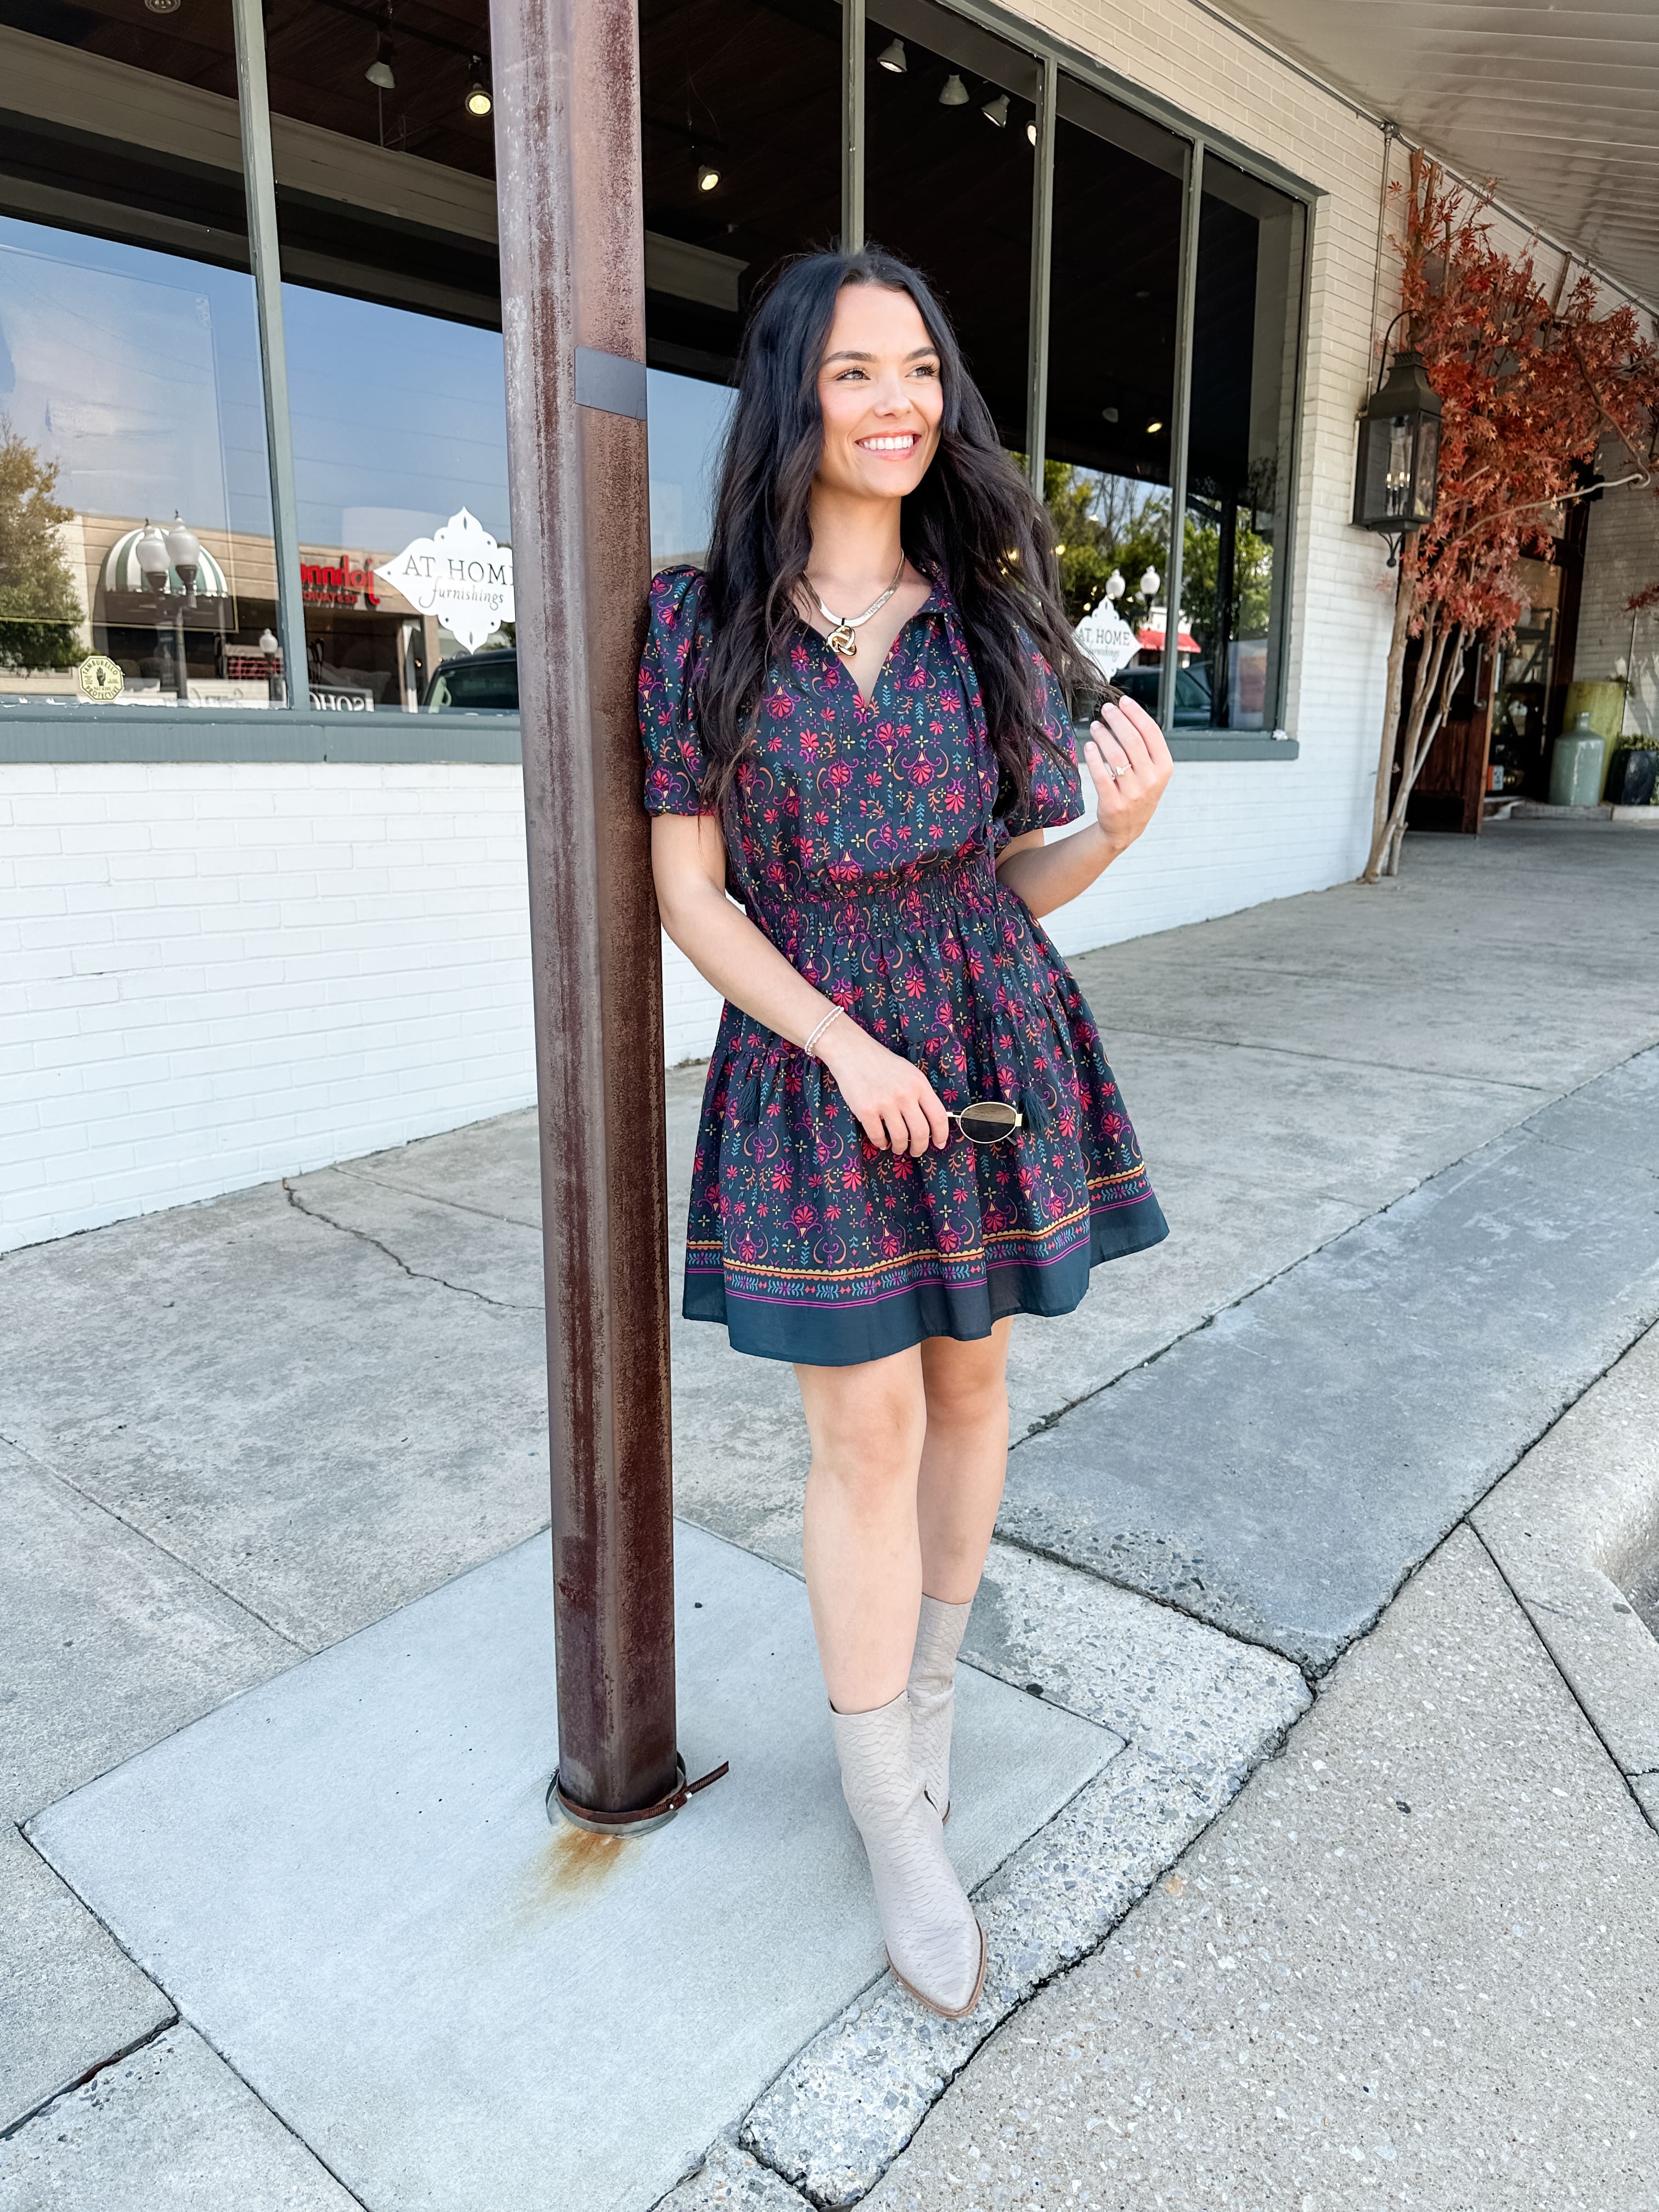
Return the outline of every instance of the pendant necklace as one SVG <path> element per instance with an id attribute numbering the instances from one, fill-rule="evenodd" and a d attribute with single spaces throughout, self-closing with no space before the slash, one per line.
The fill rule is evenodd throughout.
<path id="1" fill-rule="evenodd" d="M 826 641 L 842 657 L 851 658 L 857 652 L 856 631 L 879 612 L 897 591 L 903 572 L 905 559 L 902 550 L 892 581 L 865 611 L 855 616 L 838 616 L 828 607 L 807 579 L 820 615 L 832 625 Z"/>

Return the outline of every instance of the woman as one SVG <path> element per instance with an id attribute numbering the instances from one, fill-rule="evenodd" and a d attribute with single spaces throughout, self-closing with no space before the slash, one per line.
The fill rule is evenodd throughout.
<path id="1" fill-rule="evenodd" d="M 985 1938 L 945 1850 L 954 1668 L 1002 1491 L 1009 1435 L 1004 1372 L 1012 1313 L 1064 1314 L 1081 1301 L 1093 1263 L 1149 1246 L 1167 1234 L 1085 1004 L 1036 919 L 1079 895 L 1146 828 L 1171 771 L 1164 739 L 1144 712 L 1111 693 L 1084 747 L 1099 819 L 1053 846 L 1043 836 L 1082 812 L 1066 690 L 1103 688 L 1066 624 L 1047 515 L 1004 451 L 938 304 L 916 271 L 877 251 L 798 259 L 769 292 L 747 334 L 706 571 L 672 568 L 655 578 L 639 691 L 657 895 L 667 933 L 726 1000 L 708 1079 L 690 1199 L 684 1312 L 726 1324 L 736 1349 L 794 1362 L 812 1448 L 804 1525 L 806 1577 L 847 1801 L 866 1844 L 890 1966 L 914 1996 L 948 2018 L 971 2011 L 983 1986 Z"/>

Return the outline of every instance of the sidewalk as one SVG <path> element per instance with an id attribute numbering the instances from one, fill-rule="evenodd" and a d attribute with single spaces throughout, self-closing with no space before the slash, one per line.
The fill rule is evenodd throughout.
<path id="1" fill-rule="evenodd" d="M 639 2145 L 636 2183 L 592 2201 L 645 2203 L 738 2129 L 766 2164 L 729 2148 L 685 2192 L 847 2203 L 1639 2203 L 1608 2145 L 1542 2088 L 1564 2031 L 1528 1960 L 1547 1942 L 1583 1961 L 1572 2034 L 1609 2081 L 1632 2057 L 1637 1944 L 1659 1917 L 1659 1842 L 1641 1818 L 1648 1773 L 1613 1724 L 1601 1740 L 1466 1516 L 1659 1314 L 1659 1015 L 1632 981 L 1659 951 L 1652 841 L 1549 822 L 1413 842 L 1397 884 L 1350 887 L 1110 949 L 1078 962 L 1175 1232 L 1167 1244 L 1097 1278 L 1076 1316 L 1016 1330 L 1014 1438 L 1003 1534 L 969 1634 L 1008 1726 L 1083 1729 L 1073 1773 L 1033 1826 L 998 1813 L 977 1864 L 1000 1972 L 973 2022 L 939 2035 L 854 1957 L 822 1982 L 822 2011 L 783 2028 L 765 2094 L 678 2121 L 684 2151 Z M 269 2106 L 216 2054 L 244 2030 L 204 2021 L 148 1953 L 144 1973 L 52 1871 L 93 1835 L 94 1793 L 77 1790 L 125 1759 L 118 1787 L 144 1792 L 169 1744 L 182 1783 L 146 1801 L 208 1816 L 202 1715 L 264 1684 L 295 1712 L 344 1639 L 530 1542 L 546 1522 L 534 1134 L 527 1115 L 0 1261 L 7 1730 L 0 2208 L 354 2202 L 352 2179 L 274 2087 Z M 1161 1979 L 1135 1999 L 1113 1980 L 1224 1893 L 1276 1945 L 1310 2016 L 1294 2029 L 1349 2052 L 1415 2017 L 1449 2051 L 1500 2063 L 1530 1989 L 1522 2133 L 1552 2131 L 1533 2161 L 1478 2131 L 1484 2178 L 1449 2148 L 1461 2096 L 1431 2099 L 1348 2168 L 1321 2164 L 1285 2097 L 1336 2096 L 1303 2043 L 1278 2100 L 1292 2117 L 1282 2143 L 1220 2087 L 1243 2081 L 1194 1995 L 1210 1984 Z M 805 1447 L 791 1376 L 734 1357 L 715 1331 L 675 1326 L 677 1503 L 683 1518 L 770 1564 L 782 1621 L 797 1566 Z M 1456 2032 L 1327 1929 L 1410 1878 L 1417 1906 L 1381 1952 L 1453 1956 L 1492 2005 L 1468 2004 Z M 1583 1929 L 1571 1883 L 1508 1881 L 1509 1823 L 1532 1820 L 1539 1850 L 1583 1853 L 1588 1885 L 1617 1879 L 1620 1909 L 1601 1951 Z M 1110 2094 L 995 2174 L 962 2163 L 1099 2058 Z M 1373 1759 L 1399 1766 L 1398 1797 L 1439 1807 L 1429 1826 L 1377 1829 L 1374 1796 L 1340 1788 Z M 77 1863 L 74 1884 L 133 1949 L 108 1838 Z M 1595 1717 L 1635 1662 L 1551 1646 Z M 671 1180 L 680 1218 L 700 1077 L 671 1076 Z M 1461 1899 L 1519 1896 L 1528 1947 L 1458 1919 Z M 1436 1699 L 1419 1644 L 1467 1683 L 1442 1728 L 1389 1718 Z M 386 2212 L 466 2200 L 432 2175 L 354 2199 Z M 577 2170 L 610 2154 L 569 2142 L 537 2202 L 589 2202 Z M 1120 2132 L 1169 2089 L 1181 2126 Z M 1298 1845 L 1270 1808 L 1300 1790 Z M 702 1801 L 663 1835 L 691 1851 Z M 120 1892 L 134 1929 L 157 1884 Z"/>

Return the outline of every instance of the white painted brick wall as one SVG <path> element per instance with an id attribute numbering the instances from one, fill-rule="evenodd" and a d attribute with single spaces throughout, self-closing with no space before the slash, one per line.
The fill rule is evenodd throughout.
<path id="1" fill-rule="evenodd" d="M 0 768 L 0 1249 L 222 1192 L 506 1110 L 533 1096 L 522 800 L 514 767 L 237 764 Z"/>
<path id="2" fill-rule="evenodd" d="M 215 1194 L 505 1110 L 529 1100 L 533 1086 L 520 778 L 507 768 L 331 766 L 0 769 L 0 1249 Z M 1183 765 L 1149 836 L 1050 927 L 1068 953 L 1331 884 L 1358 872 L 1368 831 L 1391 602 L 1382 548 L 1348 525 L 1356 414 L 1373 376 L 1382 138 L 1377 128 L 1184 0 L 1033 0 L 1031 18 L 1322 189 L 1310 230 L 1312 269 L 1286 725 L 1302 747 L 1297 762 Z M 720 1002 L 678 953 L 665 947 L 666 1046 L 671 1063 L 708 1051 Z M 1389 319 L 1396 264 L 1387 262 L 1376 322 Z"/>

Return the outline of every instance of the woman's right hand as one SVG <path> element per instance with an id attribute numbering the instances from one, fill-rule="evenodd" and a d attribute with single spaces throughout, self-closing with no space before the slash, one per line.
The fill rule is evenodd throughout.
<path id="1" fill-rule="evenodd" d="M 924 1073 L 915 1065 L 887 1048 L 845 1014 L 825 1030 L 817 1053 L 872 1146 L 920 1156 L 933 1144 L 942 1149 L 948 1144 L 951 1128 L 941 1103 Z"/>

